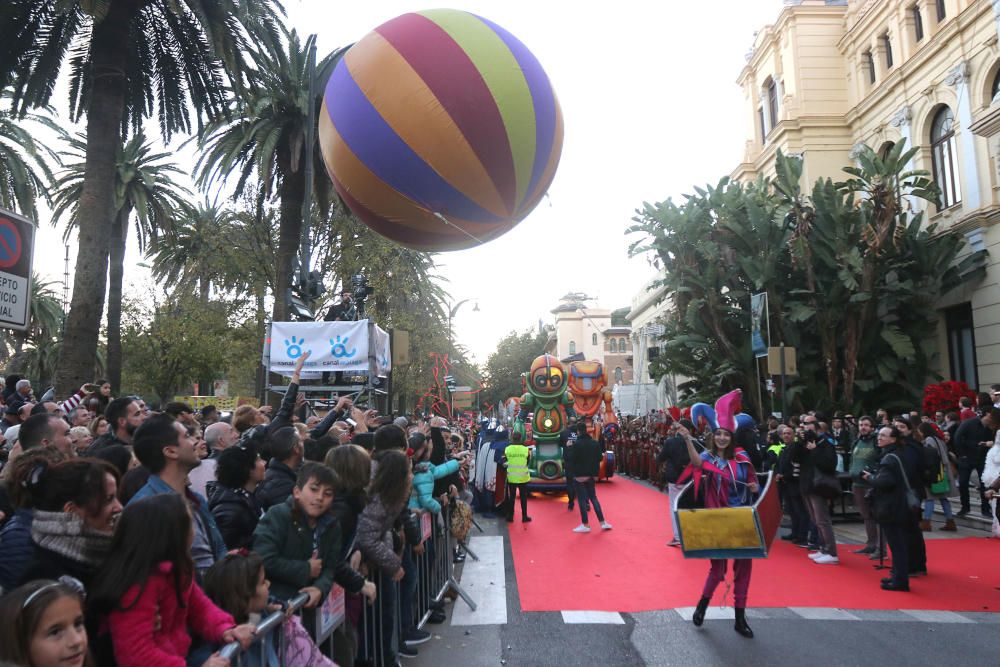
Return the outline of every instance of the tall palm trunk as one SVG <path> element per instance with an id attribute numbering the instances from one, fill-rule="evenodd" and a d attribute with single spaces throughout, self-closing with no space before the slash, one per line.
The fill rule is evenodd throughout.
<path id="1" fill-rule="evenodd" d="M 117 395 L 121 385 L 122 361 L 121 331 L 124 261 L 128 230 L 128 221 L 131 209 L 127 204 L 120 210 L 115 218 L 110 236 L 109 257 L 108 311 L 107 320 L 107 378 L 111 385 L 113 394 Z"/>
<path id="2" fill-rule="evenodd" d="M 138 8 L 138 2 L 119 0 L 110 3 L 106 17 L 94 26 L 91 46 L 92 68 L 87 123 L 86 173 L 78 210 L 78 232 L 79 244 L 70 311 L 67 319 L 56 379 L 56 392 L 63 397 L 69 395 L 84 382 L 93 380 L 105 291 L 111 229 L 114 216 L 114 186 L 116 175 L 116 153 L 122 139 L 121 128 L 125 102 L 124 68 L 128 55 L 129 25 Z"/>
<path id="3" fill-rule="evenodd" d="M 302 203 L 305 192 L 304 170 L 298 164 L 294 170 L 287 149 L 281 149 L 278 158 L 278 166 L 283 174 L 279 193 L 280 203 L 279 233 L 273 313 L 273 321 L 287 321 L 289 314 L 287 292 L 293 283 L 292 271 L 300 243 L 302 224 Z"/>

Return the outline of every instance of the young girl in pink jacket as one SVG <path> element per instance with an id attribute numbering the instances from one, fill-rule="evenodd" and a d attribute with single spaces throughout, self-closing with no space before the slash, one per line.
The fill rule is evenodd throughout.
<path id="1" fill-rule="evenodd" d="M 96 576 L 92 586 L 91 609 L 100 616 L 102 629 L 109 632 L 115 660 L 120 667 L 188 667 L 193 633 L 209 644 L 216 646 L 238 640 L 246 647 L 253 641 L 254 629 L 252 625 L 237 625 L 231 616 L 212 603 L 195 581 L 191 549 L 194 533 L 191 514 L 184 499 L 175 494 L 159 494 L 129 504 L 121 515 L 108 558 Z M 222 667 L 229 662 L 213 652 L 206 660 L 194 663 L 203 667 Z"/>

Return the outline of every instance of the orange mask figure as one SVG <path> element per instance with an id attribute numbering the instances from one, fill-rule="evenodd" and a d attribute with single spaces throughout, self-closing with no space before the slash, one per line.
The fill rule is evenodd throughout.
<path id="1" fill-rule="evenodd" d="M 585 417 L 588 421 L 588 431 L 593 439 L 598 439 L 600 434 L 600 426 L 593 423 L 593 418 L 599 411 L 603 402 L 604 410 L 602 416 L 604 425 L 619 423 L 612 409 L 612 393 L 606 389 L 606 381 L 603 365 L 597 361 L 575 361 L 570 364 L 568 383 L 574 400 L 574 409 L 578 416 Z"/>

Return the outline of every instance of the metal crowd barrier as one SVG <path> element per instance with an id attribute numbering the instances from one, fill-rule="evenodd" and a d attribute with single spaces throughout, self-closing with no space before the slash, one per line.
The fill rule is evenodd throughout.
<path id="1" fill-rule="evenodd" d="M 475 611 L 476 605 L 454 578 L 453 554 L 459 548 L 474 559 L 479 559 L 467 546 L 453 537 L 450 530 L 451 503 L 441 515 L 425 513 L 421 517 L 425 551 L 420 555 L 413 554 L 417 578 L 411 609 L 413 614 L 409 625 L 423 628 L 436 608 L 440 608 L 447 590 L 452 589 Z M 358 641 L 357 660 L 373 667 L 393 667 L 396 649 L 402 640 L 404 625 L 401 615 L 401 586 L 373 567 L 373 577 L 378 593 L 374 604 L 364 604 L 357 630 Z M 287 611 L 276 611 L 258 623 L 255 641 L 244 651 L 236 641 L 221 648 L 220 655 L 230 659 L 233 666 L 255 667 L 268 665 L 268 656 L 275 652 L 279 666 L 285 667 L 285 639 L 283 629 Z M 324 614 L 308 610 L 303 621 L 322 650 L 326 644 L 325 654 L 333 656 L 333 631 L 341 621 L 347 622 L 341 609 L 336 622 L 320 619 Z M 299 612 L 309 598 L 305 593 L 289 600 L 290 613 Z M 259 662 L 253 659 L 259 655 Z"/>
<path id="2" fill-rule="evenodd" d="M 254 656 L 260 661 L 253 661 L 254 665 L 265 666 L 269 664 L 268 660 L 272 652 L 277 655 L 278 665 L 285 667 L 285 649 L 284 624 L 287 614 L 297 612 L 308 602 L 308 595 L 303 593 L 288 601 L 288 609 L 275 611 L 266 617 L 256 626 L 257 632 L 254 641 L 245 651 L 238 642 L 233 642 L 223 647 L 219 652 L 222 657 L 228 658 L 234 667 L 248 664 Z"/>

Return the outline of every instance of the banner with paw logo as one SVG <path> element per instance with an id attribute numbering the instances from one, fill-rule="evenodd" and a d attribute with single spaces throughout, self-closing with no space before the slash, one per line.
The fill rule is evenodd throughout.
<path id="1" fill-rule="evenodd" d="M 302 378 L 318 378 L 323 372 L 352 371 L 368 372 L 370 361 L 369 320 L 350 322 L 276 322 L 272 324 L 269 346 L 269 371 L 290 376 L 300 356 L 309 351 L 309 356 L 303 367 Z M 376 333 L 382 329 L 372 326 Z"/>

